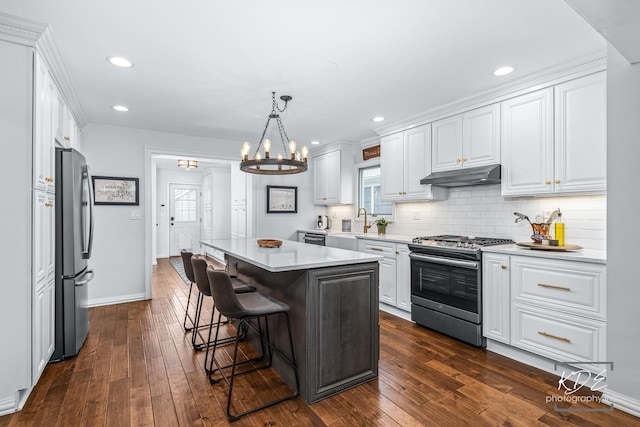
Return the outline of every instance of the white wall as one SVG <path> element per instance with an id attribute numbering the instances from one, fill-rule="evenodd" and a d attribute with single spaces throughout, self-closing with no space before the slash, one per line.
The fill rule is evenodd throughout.
<path id="1" fill-rule="evenodd" d="M 135 208 L 120 206 L 95 206 L 95 228 L 94 251 L 90 263 L 96 274 L 89 289 L 89 305 L 101 305 L 143 299 L 145 295 L 145 274 L 148 262 L 145 261 L 145 219 L 152 214 L 146 205 L 145 147 L 157 147 L 161 149 L 180 151 L 190 154 L 199 154 L 205 157 L 227 159 L 234 159 L 238 157 L 240 143 L 227 141 L 193 137 L 113 126 L 90 124 L 83 129 L 83 151 L 94 175 L 136 177 L 140 178 L 140 207 L 135 207 L 141 211 L 142 220 L 130 220 L 130 211 Z"/>
<path id="2" fill-rule="evenodd" d="M 640 283 L 637 264 L 640 253 L 640 228 L 637 217 L 640 207 L 640 192 L 637 187 L 638 177 L 638 159 L 640 155 L 640 146 L 638 142 L 640 131 L 640 64 L 630 65 L 611 45 L 608 50 L 608 70 L 607 74 L 608 142 L 608 205 L 609 219 L 608 223 L 607 308 L 607 360 L 614 362 L 614 370 L 609 372 L 609 388 L 637 400 L 636 405 L 640 405 L 640 313 L 638 306 L 640 302 Z"/>
<path id="3" fill-rule="evenodd" d="M 156 221 L 157 225 L 156 230 L 156 253 L 158 258 L 169 257 L 169 251 L 170 206 L 169 189 L 169 184 L 202 184 L 202 174 L 200 170 L 183 170 L 157 169 L 156 198 L 155 204 L 156 214 Z"/>
<path id="4" fill-rule="evenodd" d="M 91 173 L 95 175 L 136 177 L 140 179 L 140 206 L 135 208 L 119 206 L 96 206 L 94 251 L 90 264 L 97 274 L 89 290 L 89 305 L 101 305 L 143 299 L 145 295 L 145 272 L 148 267 L 145 258 L 145 220 L 148 215 L 151 222 L 151 209 L 146 206 L 145 147 L 187 154 L 215 159 L 238 160 L 241 142 L 200 138 L 113 126 L 90 124 L 83 129 L 83 151 L 91 167 Z M 325 207 L 315 207 L 312 203 L 312 175 L 310 171 L 299 175 L 281 176 L 254 176 L 254 216 L 256 236 L 286 239 L 294 239 L 296 230 L 300 228 L 313 228 L 315 215 L 326 213 Z M 266 184 L 298 186 L 298 214 L 266 214 Z M 144 220 L 129 220 L 131 209 L 140 209 Z"/>
<path id="5" fill-rule="evenodd" d="M 298 229 L 312 229 L 316 227 L 316 216 L 327 212 L 325 207 L 313 205 L 313 187 L 312 182 L 313 174 L 310 168 L 307 172 L 293 175 L 275 176 L 266 176 L 258 175 L 254 177 L 254 214 L 256 218 L 256 228 L 255 237 L 272 238 L 294 240 L 298 239 L 296 233 Z M 298 186 L 298 210 L 297 214 L 289 213 L 273 213 L 267 214 L 266 195 L 266 185 Z"/>

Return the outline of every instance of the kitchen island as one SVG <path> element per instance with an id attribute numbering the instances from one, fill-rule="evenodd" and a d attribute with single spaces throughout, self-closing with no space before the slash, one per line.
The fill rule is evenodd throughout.
<path id="1" fill-rule="evenodd" d="M 224 252 L 229 272 L 254 285 L 259 292 L 269 295 L 289 305 L 295 353 L 300 381 L 300 395 L 309 404 L 378 377 L 379 341 L 378 304 L 379 261 L 381 256 L 284 240 L 280 248 L 268 248 L 258 247 L 256 239 L 201 240 L 202 245 Z M 288 349 L 286 327 L 284 320 L 275 318 L 270 321 L 271 336 L 279 348 Z M 294 376 L 278 357 L 273 359 L 273 367 L 292 387 L 295 383 Z"/>

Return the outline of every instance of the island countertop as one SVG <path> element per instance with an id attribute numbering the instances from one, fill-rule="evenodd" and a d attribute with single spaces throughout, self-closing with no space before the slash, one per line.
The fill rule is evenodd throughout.
<path id="1" fill-rule="evenodd" d="M 200 242 L 203 246 L 207 246 L 216 249 L 268 271 L 273 272 L 279 272 L 366 263 L 382 260 L 384 256 L 363 253 L 343 249 L 314 245 L 287 240 L 283 240 L 280 248 L 267 248 L 259 247 L 256 238 L 250 239 L 224 239 L 204 240 Z"/>

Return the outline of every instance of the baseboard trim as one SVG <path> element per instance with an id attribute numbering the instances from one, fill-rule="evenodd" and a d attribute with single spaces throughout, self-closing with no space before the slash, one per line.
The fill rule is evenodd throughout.
<path id="1" fill-rule="evenodd" d="M 98 299 L 92 299 L 88 301 L 88 307 L 94 307 L 125 303 L 146 300 L 145 293 L 136 293 L 138 294 L 133 294 L 115 297 Z"/>
<path id="2" fill-rule="evenodd" d="M 408 321 L 412 321 L 411 318 L 411 313 L 397 308 L 392 306 L 387 305 L 383 303 L 379 303 L 379 309 L 390 314 Z"/>
<path id="3" fill-rule="evenodd" d="M 633 398 L 611 390 L 608 388 L 603 391 L 603 400 L 615 408 L 640 418 L 640 400 Z"/>

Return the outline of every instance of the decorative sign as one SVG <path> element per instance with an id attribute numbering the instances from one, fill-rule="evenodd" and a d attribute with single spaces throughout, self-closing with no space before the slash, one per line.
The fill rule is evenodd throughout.
<path id="1" fill-rule="evenodd" d="M 377 146 L 368 147 L 364 149 L 363 150 L 363 161 L 365 161 L 373 158 L 380 157 L 380 145 L 375 145 Z"/>
<path id="2" fill-rule="evenodd" d="M 139 205 L 139 178 L 134 178 L 106 177 L 102 176 L 93 176 L 93 182 L 95 205 Z"/>

